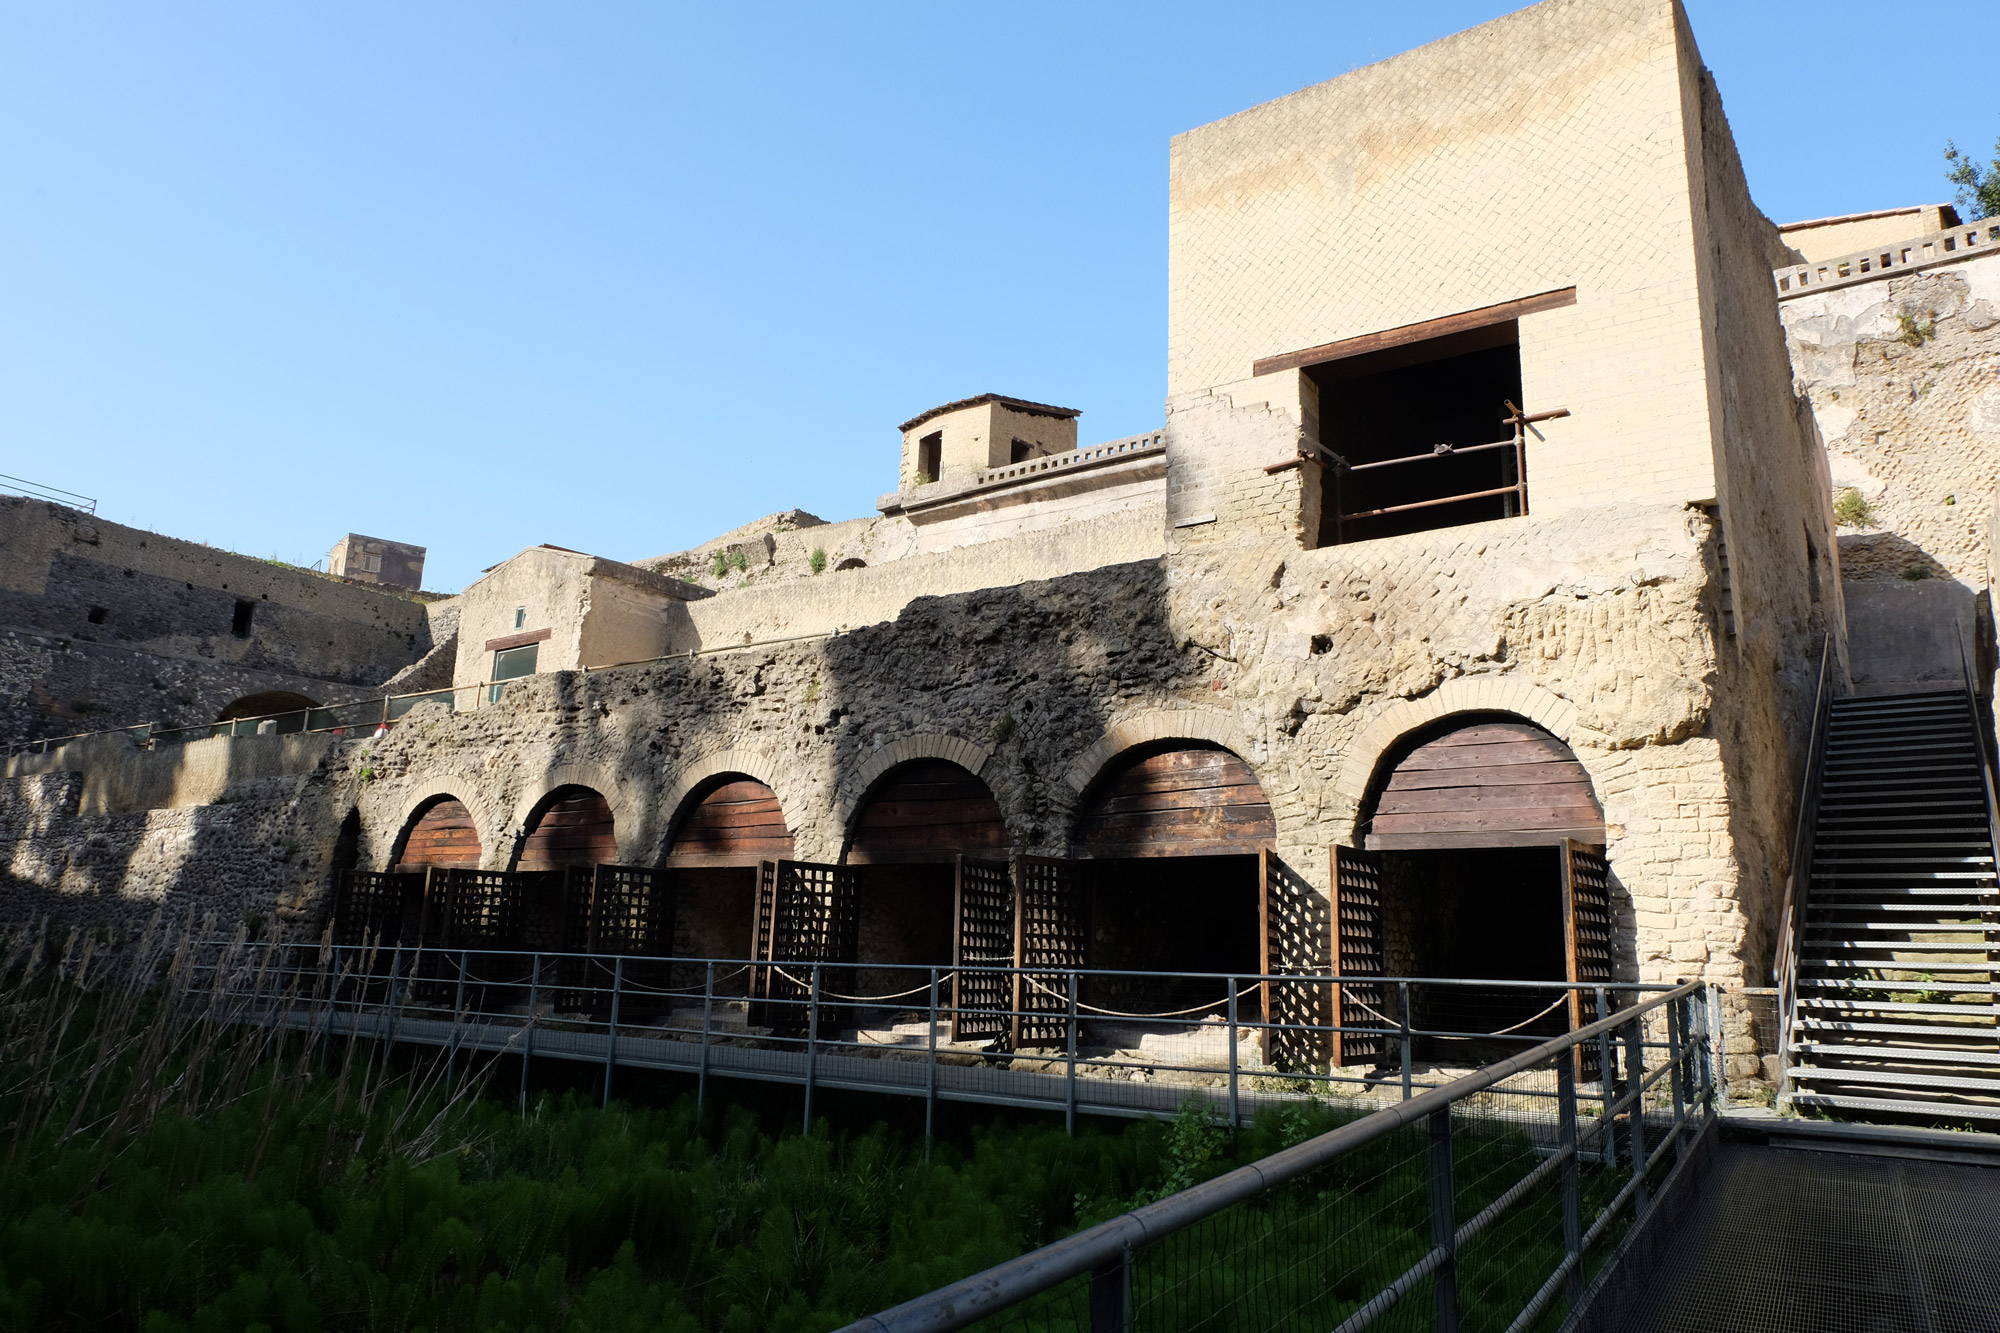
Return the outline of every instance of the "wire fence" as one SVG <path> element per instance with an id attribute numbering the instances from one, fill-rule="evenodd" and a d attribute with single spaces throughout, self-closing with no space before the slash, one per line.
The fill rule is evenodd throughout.
<path id="1" fill-rule="evenodd" d="M 1576 986 L 1563 982 L 1031 969 L 697 958 L 438 946 L 218 941 L 197 962 L 223 978 L 243 975 L 246 956 L 286 1001 L 267 1006 L 262 1022 L 326 1024 L 343 1034 L 467 1051 L 520 1054 L 523 1090 L 534 1058 L 601 1063 L 607 1099 L 618 1068 L 642 1068 L 694 1074 L 704 1101 L 715 1077 L 802 1085 L 808 1126 L 817 1089 L 838 1088 L 923 1098 L 930 1118 L 941 1101 L 971 1102 L 1058 1111 L 1072 1128 L 1082 1115 L 1171 1115 L 1189 1098 L 1201 1100 L 1222 1124 L 1240 1125 L 1262 1108 L 1311 1098 L 1361 1114 L 1418 1097 L 1569 1031 L 1572 1013 L 1589 1017 L 1672 992 L 1665 985 Z M 1616 1043 L 1602 1034 L 1579 1055 L 1575 1072 L 1596 1116 L 1614 1115 L 1615 1088 L 1600 1073 L 1617 1065 Z M 1508 1104 L 1536 1098 L 1544 1112 L 1557 1089 L 1547 1072 L 1492 1094 Z M 1382 1003 L 1335 1022 L 1337 987 L 1363 980 Z M 1143 1006 L 1136 1002 L 1204 994 L 1208 1004 Z M 1653 1017 L 1649 1043 L 1666 1041 L 1664 1018 Z M 1300 1006 L 1300 993 L 1326 992 L 1318 1006 Z M 1426 1013 L 1446 1016 L 1451 1026 L 1426 1024 Z M 1702 1031 L 1713 1031 L 1704 990 Z"/>
<path id="2" fill-rule="evenodd" d="M 1302 1330 L 1421 1329 L 1441 1331 L 1553 1329 L 1580 1318 L 1610 1292 L 1622 1241 L 1684 1175 L 1715 1115 L 1707 993 L 1699 982 L 1648 996 L 1610 1016 L 1296 1146 L 849 1326 L 843 1333 L 944 1333 L 948 1330 Z M 1606 1060 L 1601 1102 L 1577 1078 L 1592 1050 Z"/>

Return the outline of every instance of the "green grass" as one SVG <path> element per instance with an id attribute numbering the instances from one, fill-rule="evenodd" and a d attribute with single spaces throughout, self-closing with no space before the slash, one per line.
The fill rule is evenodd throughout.
<path id="1" fill-rule="evenodd" d="M 356 1042 L 251 1036 L 172 940 L 154 934 L 114 956 L 78 940 L 0 939 L 0 1329 L 287 1330 L 828 1330 L 1328 1130 L 1353 1113 L 1308 1102 L 1277 1108 L 1233 1133 L 1191 1102 L 1173 1122 L 1088 1122 L 1072 1139 L 1054 1119 L 982 1113 L 926 1148 L 919 1134 L 861 1117 L 797 1131 L 795 1093 L 763 1090 L 700 1117 L 689 1095 L 645 1107 L 547 1091 L 521 1110 L 511 1092 L 518 1065 L 505 1066 L 507 1096 L 487 1096 L 490 1065 L 448 1087 L 435 1058 Z M 1134 1298 L 1174 1328 L 1329 1327 L 1428 1249 L 1428 1143 L 1418 1125 L 1140 1254 Z M 1469 1328 L 1504 1327 L 1561 1253 L 1552 1181 L 1462 1259 Z M 1539 1160 L 1522 1134 L 1460 1135 L 1461 1221 Z M 1011 1328 L 1082 1328 L 1074 1289 L 1008 1317 Z"/>

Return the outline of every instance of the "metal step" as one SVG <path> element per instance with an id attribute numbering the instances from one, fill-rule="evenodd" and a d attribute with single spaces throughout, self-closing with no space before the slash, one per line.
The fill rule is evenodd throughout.
<path id="1" fill-rule="evenodd" d="M 1881 1060 L 1970 1065 L 1991 1065 L 2000 1071 L 2000 1051 L 1951 1050 L 1943 1048 L 1875 1046 L 1807 1042 L 1792 1044 L 1789 1049 L 1794 1053 L 1811 1053 Z"/>
<path id="2" fill-rule="evenodd" d="M 1980 1049 L 1993 1042 L 2000 1030 L 1991 1024 L 1944 1024 L 1837 1022 L 1801 1016 L 1794 1024 L 1802 1032 L 1873 1033 L 1911 1037 L 1962 1037 L 1982 1043 Z"/>
<path id="3" fill-rule="evenodd" d="M 1794 1000 L 1798 1006 L 1825 1012 L 1861 1015 L 1880 1015 L 1896 1013 L 1943 1015 L 1955 1015 L 1966 1011 L 1968 1007 L 1942 1003 L 1922 1002 L 1840 1000 L 1800 995 Z M 1973 1015 L 1983 1015 L 1984 1011 L 1974 1010 Z"/>
<path id="4" fill-rule="evenodd" d="M 2000 1078 L 1987 1079 L 1966 1076 L 1822 1066 L 1802 1064 L 1792 1066 L 1789 1072 L 1794 1081 L 1805 1081 L 1877 1085 L 1916 1089 L 1923 1088 L 1988 1094 L 2000 1102 Z"/>
<path id="5" fill-rule="evenodd" d="M 2000 988 L 1989 981 L 1896 981 L 1857 981 L 1835 977 L 1799 977 L 1798 985 L 1841 991 L 1947 991 L 1952 995 L 2000 995 Z"/>
<path id="6" fill-rule="evenodd" d="M 1792 1105 L 1807 1105 L 1832 1109 L 1906 1115 L 1960 1117 L 2000 1120 L 2000 1105 L 1991 1106 L 1953 1101 L 1910 1101 L 1852 1097 L 1813 1093 L 1797 1093 L 1788 1099 Z"/>

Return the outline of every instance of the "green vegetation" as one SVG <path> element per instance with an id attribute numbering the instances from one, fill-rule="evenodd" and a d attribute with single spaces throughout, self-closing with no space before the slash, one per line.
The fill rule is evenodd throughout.
<path id="1" fill-rule="evenodd" d="M 1847 487 L 1836 491 L 1833 502 L 1833 512 L 1839 527 L 1861 527 L 1867 525 L 1873 518 L 1872 506 L 1857 488 Z"/>
<path id="2" fill-rule="evenodd" d="M 547 1092 L 518 1107 L 509 1063 L 502 1097 L 485 1097 L 493 1065 L 460 1071 L 455 1087 L 435 1057 L 348 1039 L 245 1027 L 190 949 L 156 932 L 115 952 L 81 936 L 0 938 L 0 1329 L 199 1330 L 494 1329 L 826 1330 L 1323 1132 L 1353 1113 L 1306 1101 L 1276 1108 L 1234 1133 L 1192 1101 L 1172 1123 L 1086 1124 L 1073 1139 L 1053 1120 L 996 1114 L 926 1151 L 920 1137 L 882 1124 L 796 1132 L 789 1096 L 721 1084 L 717 1094 L 767 1098 L 699 1117 L 689 1095 L 647 1108 Z M 1420 1124 L 1140 1256 L 1134 1298 L 1187 1312 L 1194 1328 L 1264 1281 L 1256 1300 L 1294 1302 L 1317 1323 L 1335 1323 L 1428 1248 L 1428 1139 Z M 1468 1307 L 1517 1309 L 1561 1254 L 1553 1176 L 1460 1258 Z M 1460 1207 L 1468 1217 L 1539 1160 L 1525 1136 L 1499 1128 L 1459 1141 Z M 1026 1327 L 1083 1328 L 1068 1288 L 1026 1315 Z M 233 980 L 281 1008 L 289 1002 L 240 959 Z M 1593 1201 L 1620 1181 L 1586 1175 Z"/>
<path id="3" fill-rule="evenodd" d="M 1945 155 L 1948 166 L 1946 178 L 1957 190 L 1957 203 L 1966 221 L 1996 216 L 2000 216 L 2000 141 L 1996 141 L 1994 159 L 1984 168 L 1968 155 L 1961 154 L 1954 141 L 1948 140 Z"/>
<path id="4" fill-rule="evenodd" d="M 1935 340 L 1936 334 L 1934 311 L 1921 321 L 1908 314 L 1898 314 L 1897 318 L 1900 331 L 1899 340 L 1912 347 L 1921 347 L 1925 341 Z"/>
<path id="5" fill-rule="evenodd" d="M 820 574 L 824 571 L 827 561 L 826 551 L 820 547 L 815 547 L 811 553 L 809 560 L 810 572 L 814 575 Z"/>
<path id="6" fill-rule="evenodd" d="M 1930 580 L 1933 576 L 1932 571 L 1928 566 L 1921 564 L 1912 564 L 1905 568 L 1901 576 L 1904 580 L 1912 582 Z"/>

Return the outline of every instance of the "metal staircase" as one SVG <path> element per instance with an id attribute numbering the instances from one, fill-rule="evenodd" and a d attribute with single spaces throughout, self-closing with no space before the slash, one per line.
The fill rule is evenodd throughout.
<path id="1" fill-rule="evenodd" d="M 1996 883 L 1994 796 L 1978 708 L 1970 691 L 1823 700 L 1808 781 L 1782 957 L 1786 1075 L 1781 1100 L 1803 1111 L 1863 1118 L 2000 1121 L 2000 883 Z"/>

